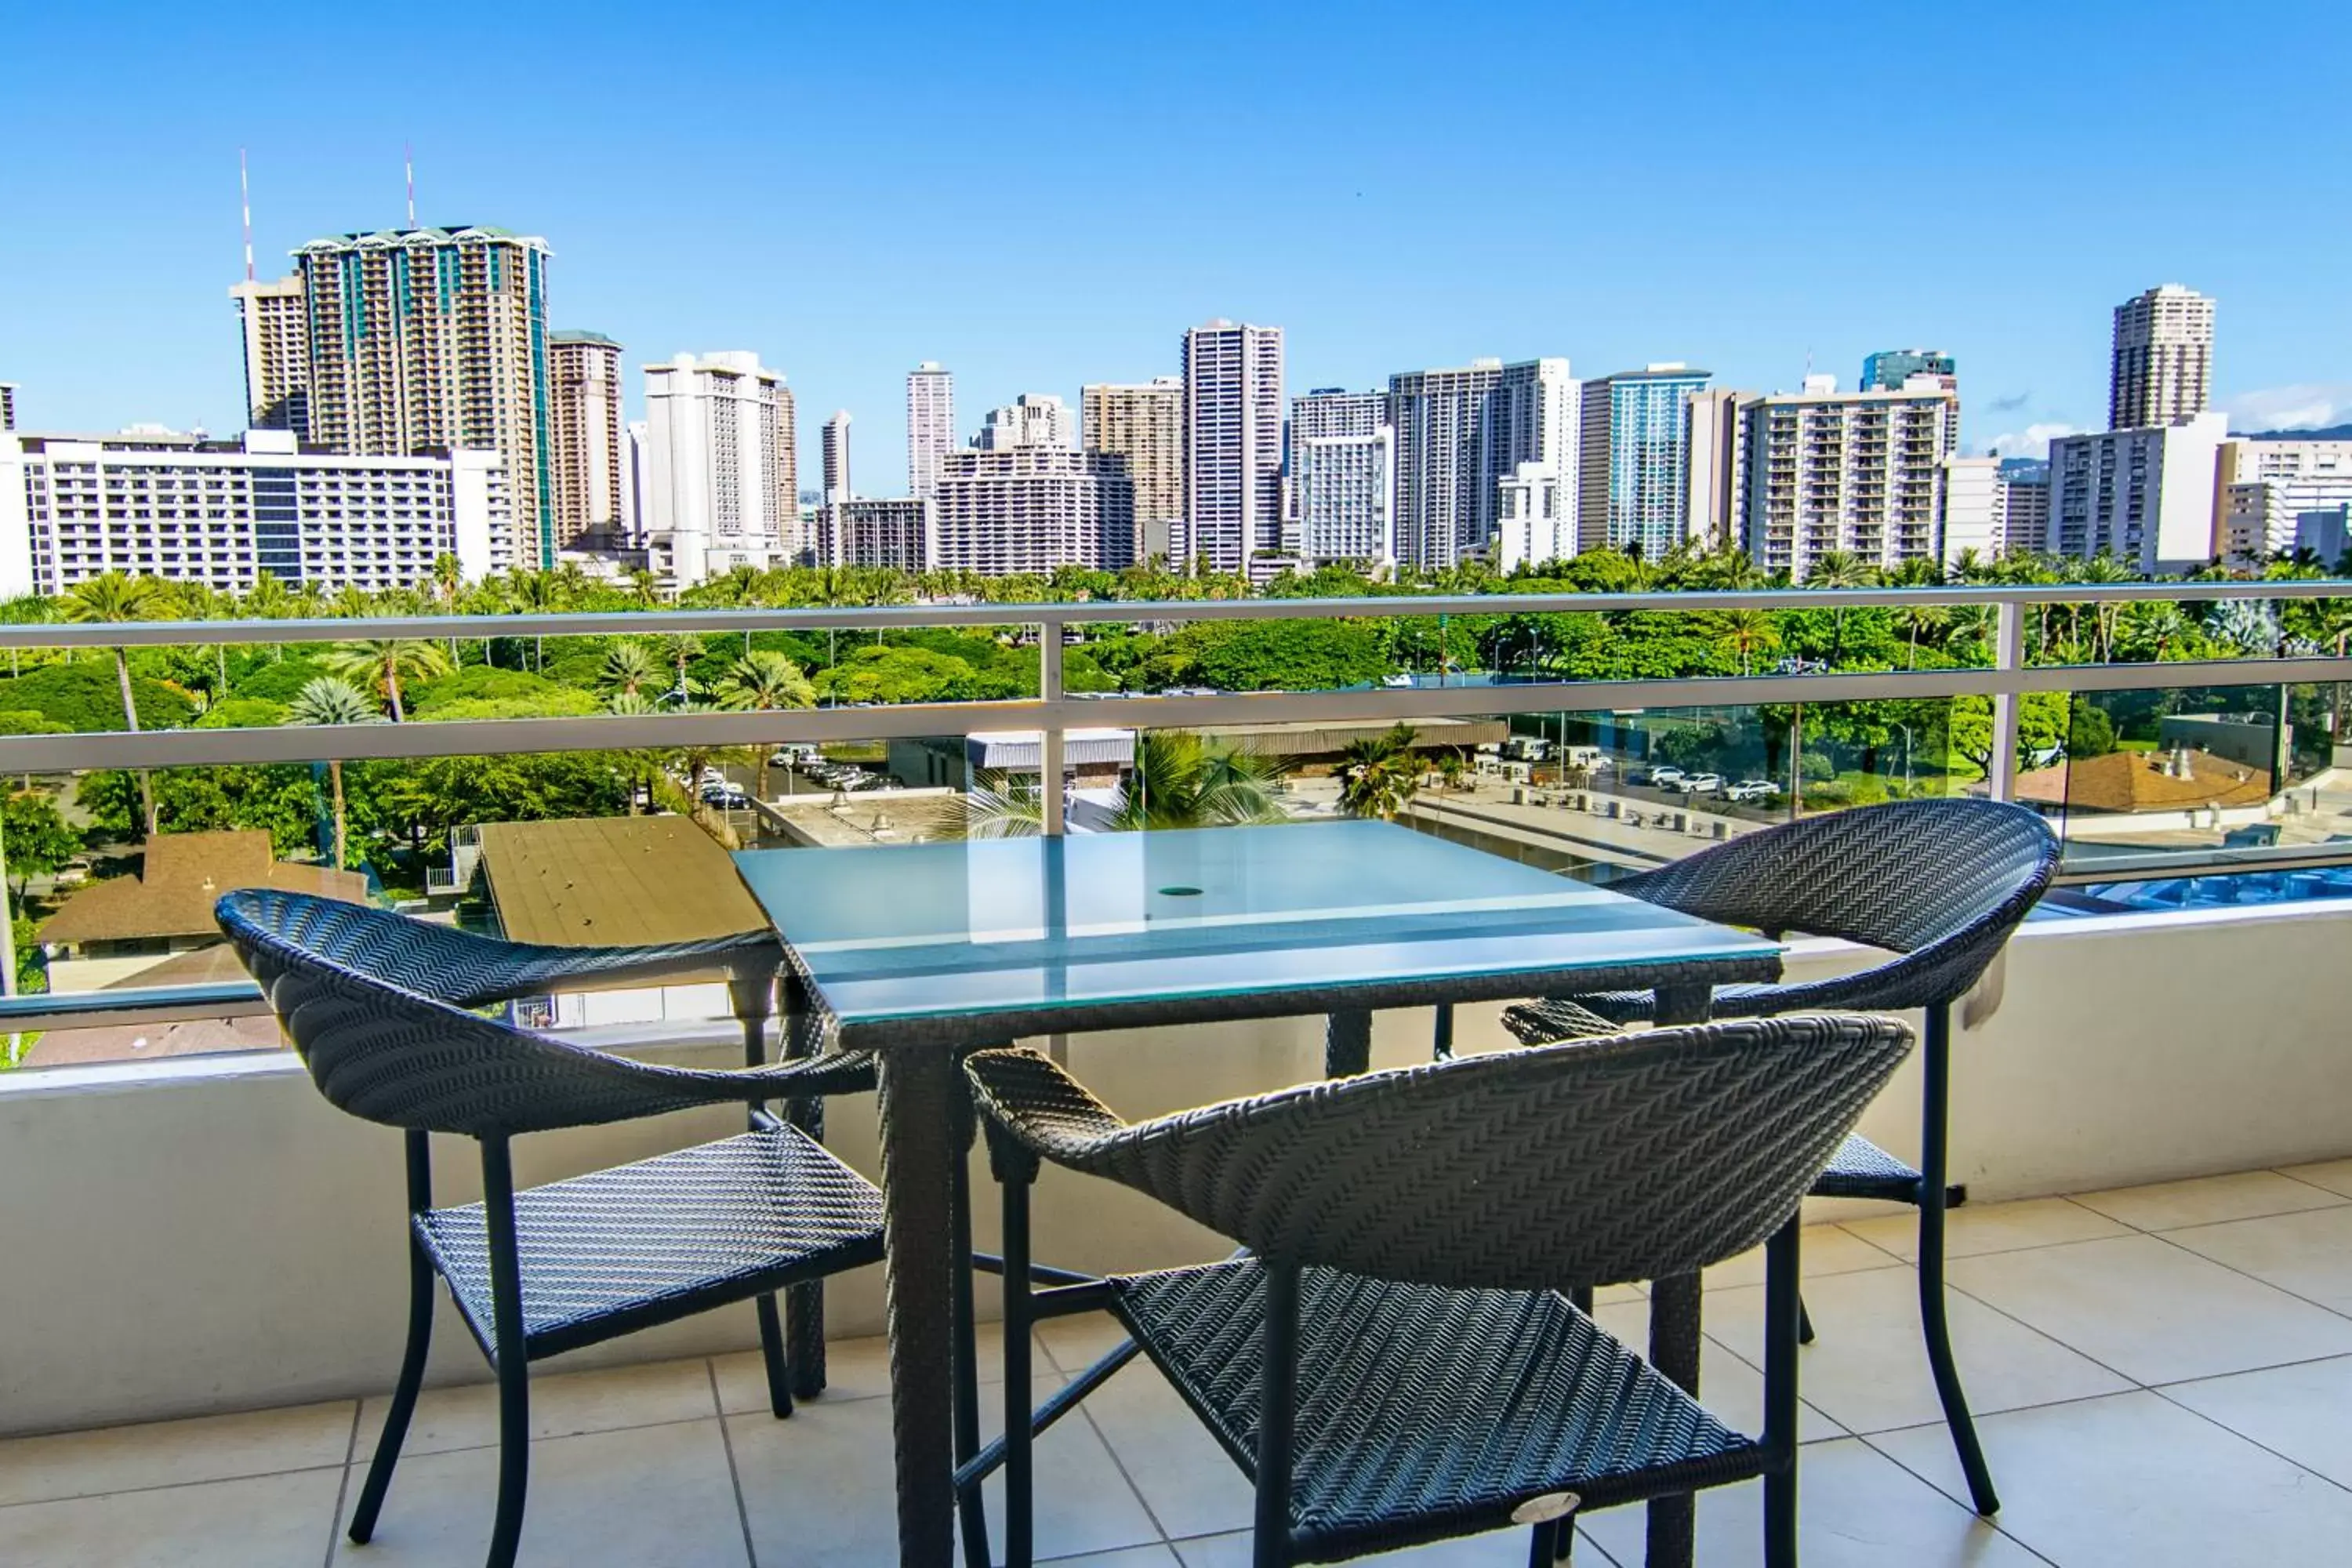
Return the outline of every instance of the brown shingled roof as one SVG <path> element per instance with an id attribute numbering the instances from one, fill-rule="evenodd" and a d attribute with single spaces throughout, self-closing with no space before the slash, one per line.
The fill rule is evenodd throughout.
<path id="1" fill-rule="evenodd" d="M 765 914 L 744 887 L 726 852 L 692 821 L 680 816 L 660 816 L 487 824 L 480 828 L 482 860 L 502 930 L 510 940 L 562 945 L 642 944 L 698 940 L 768 929 Z"/>
<path id="2" fill-rule="evenodd" d="M 2205 752 L 2191 750 L 2185 752 L 2189 775 L 2183 779 L 2165 771 L 2173 753 L 2122 751 L 2021 773 L 2016 783 L 2016 796 L 2021 801 L 2108 814 L 2178 811 L 2204 806 L 2231 807 L 2262 804 L 2271 794 L 2268 773 Z"/>
<path id="3" fill-rule="evenodd" d="M 357 903 L 366 901 L 366 882 L 358 873 L 273 860 L 269 833 L 258 829 L 160 835 L 147 842 L 142 875 L 96 881 L 78 890 L 40 928 L 37 940 L 48 944 L 79 944 L 91 942 L 218 935 L 212 907 L 223 893 L 243 888 L 267 888 L 303 892 Z"/>

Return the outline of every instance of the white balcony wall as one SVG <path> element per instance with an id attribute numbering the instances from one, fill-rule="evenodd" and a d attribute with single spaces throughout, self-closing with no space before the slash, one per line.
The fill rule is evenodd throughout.
<path id="1" fill-rule="evenodd" d="M 324 1104 L 289 1055 L 0 1075 L 0 1311 L 14 1352 L 0 1360 L 0 1432 L 21 1433 L 291 1403 L 386 1389 L 396 1369 L 405 1304 L 400 1135 L 353 1121 Z M 2309 904 L 2254 910 L 2044 922 L 2024 931 L 1977 1006 L 1998 1003 L 1957 1041 L 1954 1176 L 1983 1200 L 2063 1192 L 2352 1154 L 2352 1052 L 2342 1046 L 2352 905 Z M 1300 1080 L 1320 1070 L 1320 1024 L 1304 1021 L 1072 1040 L 1072 1068 L 1125 1112 L 1142 1114 Z M 1048 1175 L 1036 1213 L 1040 1257 L 1087 1268 L 1124 1268 L 1221 1255 L 1224 1245 L 1145 1199 L 1102 1184 Z M 730 1111 L 519 1141 L 518 1177 L 533 1182 L 721 1134 L 740 1125 Z M 552 1364 L 555 1368 L 738 1348 L 755 1342 L 748 1308 L 635 1336 Z M 1908 1068 L 1864 1124 L 1887 1148 L 1916 1151 L 1916 1069 Z M 866 1335 L 880 1329 L 879 1281 L 869 1273 L 834 1285 L 834 1332 Z M 1375 1038 L 1381 1066 L 1423 1058 L 1432 1021 L 1422 1012 L 1382 1016 Z M 871 1102 L 836 1101 L 830 1142 L 853 1164 L 874 1168 Z M 437 1380 L 481 1380 L 483 1363 L 445 1301 L 437 1334 Z M 445 1139 L 436 1155 L 445 1202 L 472 1196 L 478 1184 L 470 1143 Z M 1458 1033 L 1465 1050 L 1507 1044 L 1492 1007 L 1464 1011 Z M 1807 948 L 1791 963 L 1800 977 L 1864 961 L 1851 949 Z M 976 1160 L 981 1244 L 994 1237 L 994 1189 Z M 734 1057 L 722 1025 L 696 1058 L 719 1064 Z"/>

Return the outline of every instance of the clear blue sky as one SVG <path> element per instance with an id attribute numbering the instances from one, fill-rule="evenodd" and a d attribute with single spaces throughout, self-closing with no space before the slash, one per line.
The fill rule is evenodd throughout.
<path id="1" fill-rule="evenodd" d="M 1290 386 L 1380 384 L 1392 370 L 1564 353 L 1581 375 L 1681 358 L 1743 388 L 1792 387 L 1810 363 L 1850 383 L 1869 349 L 1931 344 L 1960 356 L 1967 439 L 2103 421 L 2109 308 L 2141 287 L 2177 279 L 2219 298 L 2218 397 L 2258 422 L 2352 418 L 2352 253 L 2342 74 L 2352 26 L 2340 5 L 2273 4 L 2241 16 L 2183 5 L 467 5 L 427 12 L 328 7 L 276 19 L 184 5 L 28 6 L 10 18 L 5 96 L 14 153 L 0 173 L 0 366 L 32 427 L 110 428 L 135 419 L 234 429 L 243 388 L 227 286 L 241 276 L 236 157 L 248 147 L 262 275 L 314 235 L 401 222 L 401 144 L 415 142 L 421 221 L 494 223 L 551 241 L 552 325 L 607 331 L 637 364 L 685 350 L 755 349 L 795 386 L 809 479 L 818 424 L 836 406 L 854 412 L 858 488 L 887 494 L 903 476 L 903 371 L 933 358 L 957 372 L 960 424 L 1017 394 L 1174 372 L 1181 328 L 1217 314 L 1286 328 Z"/>

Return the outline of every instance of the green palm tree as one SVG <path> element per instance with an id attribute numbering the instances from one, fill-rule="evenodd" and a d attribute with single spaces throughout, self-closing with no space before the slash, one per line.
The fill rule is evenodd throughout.
<path id="1" fill-rule="evenodd" d="M 384 721 L 373 697 L 344 679 L 327 675 L 312 679 L 296 694 L 287 711 L 289 722 L 308 726 L 375 724 Z M 348 868 L 346 805 L 342 761 L 329 759 L 333 812 L 332 863 L 338 870 Z"/>
<path id="2" fill-rule="evenodd" d="M 1877 575 L 1874 568 L 1859 556 L 1845 551 L 1829 551 L 1818 557 L 1805 578 L 1806 586 L 1832 589 L 1868 586 Z M 1847 612 L 1842 606 L 1832 612 L 1832 647 L 1830 663 L 1833 669 L 1842 664 L 1843 633 Z"/>
<path id="3" fill-rule="evenodd" d="M 716 685 L 713 694 L 721 708 L 737 710 L 804 710 L 815 707 L 816 690 L 796 663 L 780 652 L 758 648 L 738 658 Z M 767 800 L 769 748 L 752 747 L 756 798 Z"/>
<path id="4" fill-rule="evenodd" d="M 689 633 L 667 633 L 654 638 L 655 649 L 675 668 L 677 679 L 676 689 L 683 699 L 693 695 L 688 671 L 690 663 L 703 655 L 706 650 L 703 639 L 699 635 Z"/>
<path id="5" fill-rule="evenodd" d="M 404 721 L 405 714 L 402 693 L 402 679 L 425 679 L 447 672 L 451 666 L 447 655 L 436 643 L 416 638 L 373 638 L 337 645 L 325 661 L 331 672 L 362 685 L 364 689 L 381 689 L 388 699 L 394 722 Z"/>
<path id="6" fill-rule="evenodd" d="M 643 642 L 629 638 L 616 641 L 609 648 L 599 676 L 601 683 L 622 693 L 637 696 L 648 685 L 662 679 L 666 672 L 666 666 Z"/>
<path id="7" fill-rule="evenodd" d="M 1391 819 L 1418 793 L 1419 765 L 1412 746 L 1418 733 L 1412 726 L 1401 723 L 1382 734 L 1353 741 L 1343 750 L 1337 773 L 1341 783 L 1340 805 L 1352 816 Z"/>
<path id="8" fill-rule="evenodd" d="M 1948 627 L 1951 622 L 1951 612 L 1948 606 L 1926 604 L 1907 604 L 1898 607 L 1895 613 L 1896 623 L 1906 631 L 1909 645 L 1908 668 L 1916 669 L 1919 642 L 1923 634 L 1932 635 Z"/>
<path id="9" fill-rule="evenodd" d="M 1744 676 L 1751 673 L 1756 658 L 1779 647 L 1780 638 L 1773 616 L 1768 612 L 1752 609 L 1727 611 L 1721 617 L 1726 643 L 1740 656 L 1740 673 Z"/>
<path id="10" fill-rule="evenodd" d="M 78 584 L 64 595 L 60 607 L 64 620 L 79 624 L 115 624 L 152 619 L 158 607 L 158 583 L 152 578 L 129 576 L 119 571 L 110 571 Z M 125 648 L 118 645 L 111 648 L 128 731 L 136 734 L 141 729 Z M 139 773 L 146 835 L 151 837 L 157 833 L 157 810 L 151 771 L 142 768 Z"/>

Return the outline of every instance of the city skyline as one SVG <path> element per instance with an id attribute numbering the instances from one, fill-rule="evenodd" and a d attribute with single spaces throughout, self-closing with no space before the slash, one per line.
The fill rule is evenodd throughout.
<path id="1" fill-rule="evenodd" d="M 2168 57 L 2118 58 L 2099 45 L 2118 19 L 2095 8 L 2051 17 L 2018 9 L 2011 20 L 2087 73 L 2061 90 L 1999 80 L 2000 16 L 1971 16 L 1966 33 L 1922 16 L 1655 19 L 1530 13 L 1476 18 L 1405 48 L 1391 27 L 1297 71 L 1290 42 L 1315 19 L 1137 16 L 1012 41 L 933 14 L 819 17 L 751 24 L 749 53 L 773 42 L 784 139 L 837 122 L 838 153 L 768 168 L 769 146 L 647 121 L 582 141 L 546 82 L 516 82 L 494 63 L 554 26 L 551 12 L 511 11 L 425 83 L 351 76 L 355 19 L 236 43 L 162 8 L 110 16 L 106 48 L 70 15 L 28 17 L 25 118 L 82 124 L 93 101 L 111 115 L 70 161 L 17 160 L 0 180 L 15 211 L 45 215 L 44 241 L 0 258 L 0 376 L 19 383 L 26 426 L 107 429 L 138 420 L 231 431 L 245 397 L 222 290 L 243 275 L 235 160 L 250 148 L 257 261 L 268 278 L 309 238 L 403 221 L 402 142 L 415 142 L 419 222 L 484 221 L 549 237 L 553 328 L 600 331 L 628 346 L 627 415 L 643 416 L 640 363 L 749 348 L 798 392 L 807 447 L 822 411 L 845 406 L 870 429 L 860 489 L 903 494 L 898 420 L 906 367 L 930 358 L 955 368 L 966 410 L 1172 373 L 1171 334 L 1217 314 L 1286 328 L 1291 385 L 1377 385 L 1402 369 L 1565 354 L 1581 374 L 1677 358 L 1713 368 L 1718 385 L 1793 391 L 1809 368 L 1851 377 L 1864 353 L 1919 342 L 1957 354 L 1969 379 L 1964 446 L 2049 426 L 2103 426 L 2109 310 L 2151 283 L 2177 280 L 2222 301 L 2213 393 L 2242 429 L 2336 420 L 2352 406 L 2331 216 L 2294 247 L 2220 217 L 2243 195 L 2243 123 L 2264 126 L 2263 161 L 2291 182 L 2324 176 L 2326 42 L 2345 23 L 2315 11 L 2305 43 L 2254 87 Z M 1861 137 L 1836 153 L 1801 212 L 1739 172 L 1709 126 L 1802 124 L 1806 101 L 1946 60 L 1972 38 L 1985 66 L 1902 108 L 1904 131 L 1940 148 L 1931 211 L 1907 229 L 1873 214 L 1894 149 Z M 1231 157 L 1245 145 L 1299 145 L 1336 113 L 1400 98 L 1432 70 L 1545 57 L 1610 60 L 1607 77 L 1559 95 L 1505 95 L 1469 125 L 1377 154 L 1339 151 L 1284 190 L 1279 225 L 1251 203 L 1209 205 Z M 2105 121 L 2087 107 L 2126 84 L 2180 106 L 2162 198 L 2110 223 L 2084 223 L 2077 188 L 2042 171 L 2105 153 Z M 1055 142 L 1058 180 L 1016 219 L 988 204 L 985 140 L 953 134 L 1046 112 L 1064 129 L 1143 105 L 1168 111 L 1169 137 Z M 1486 161 L 1467 154 L 1490 138 L 1546 126 L 1546 145 L 1582 146 L 1615 104 L 1653 91 L 1706 109 L 1647 132 L 1638 163 Z M 596 36 L 646 80 L 675 75 L 698 47 L 655 20 L 618 17 Z M 1269 44 L 1206 88 L 1184 76 L 1182 43 L 1206 27 Z M 738 289 L 698 280 L 667 236 L 717 216 Z M 1216 215 L 1172 247 L 1140 257 L 1127 238 L 1142 216 L 1198 205 Z M 1396 244 L 1399 223 L 1490 237 L 1495 210 L 1528 215 L 1504 237 L 1445 248 Z M 290 86 L 339 65 L 336 125 L 320 138 Z M 883 80 L 939 86 L 919 111 L 883 115 L 864 101 Z M 1637 188 L 1664 188 L 1633 242 L 1601 221 Z M 1033 292 L 959 286 L 1015 275 L 1045 283 Z M 1880 234 L 1867 246 L 1822 247 L 1829 232 Z"/>

